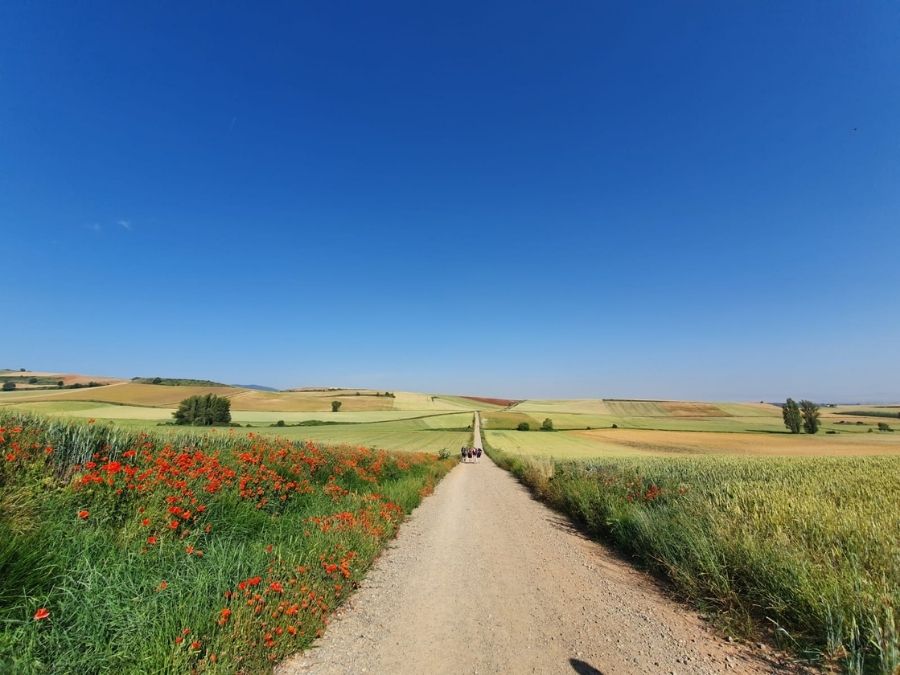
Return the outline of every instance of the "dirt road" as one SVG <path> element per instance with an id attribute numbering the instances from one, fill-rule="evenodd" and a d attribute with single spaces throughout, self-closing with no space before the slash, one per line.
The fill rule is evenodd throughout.
<path id="1" fill-rule="evenodd" d="M 402 526 L 398 538 L 379 559 L 360 588 L 333 619 L 324 637 L 308 652 L 283 662 L 275 672 L 279 675 L 310 673 L 677 673 L 772 672 L 780 666 L 766 657 L 772 653 L 728 643 L 708 629 L 696 614 L 666 598 L 653 581 L 603 548 L 575 532 L 564 518 L 537 502 L 506 472 L 484 455 L 480 463 L 458 465 Z"/>

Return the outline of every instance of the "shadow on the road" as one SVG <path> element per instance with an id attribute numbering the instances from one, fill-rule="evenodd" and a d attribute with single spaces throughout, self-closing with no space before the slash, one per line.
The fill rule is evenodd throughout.
<path id="1" fill-rule="evenodd" d="M 749 429 L 749 428 L 745 430 L 750 433 L 774 434 L 777 435 L 786 435 L 791 433 L 788 431 L 784 431 L 768 429 Z"/>
<path id="2" fill-rule="evenodd" d="M 588 541 L 596 541 L 586 528 L 580 527 L 567 516 L 555 510 L 551 509 L 549 514 L 547 514 L 546 521 L 555 528 L 576 536 L 581 539 Z"/>
<path id="3" fill-rule="evenodd" d="M 569 662 L 575 672 L 581 675 L 603 675 L 602 671 L 595 668 L 586 662 L 575 658 L 570 658 Z"/>

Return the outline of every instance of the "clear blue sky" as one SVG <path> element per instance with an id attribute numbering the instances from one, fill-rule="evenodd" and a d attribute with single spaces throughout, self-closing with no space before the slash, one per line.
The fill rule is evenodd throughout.
<path id="1" fill-rule="evenodd" d="M 0 366 L 120 375 L 168 375 L 283 386 L 330 384 L 515 396 L 629 396 L 743 400 L 800 396 L 849 400 L 900 397 L 900 3 L 816 2 L 700 2 L 197 3 L 5 2 L 0 7 L 0 228 L 3 257 Z"/>

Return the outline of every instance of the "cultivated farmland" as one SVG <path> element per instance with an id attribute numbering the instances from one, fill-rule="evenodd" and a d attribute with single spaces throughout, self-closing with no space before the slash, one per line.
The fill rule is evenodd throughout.
<path id="1" fill-rule="evenodd" d="M 512 471 L 539 496 L 567 513 L 596 535 L 671 579 L 680 593 L 716 616 L 733 632 L 750 634 L 774 625 L 774 638 L 793 650 L 853 672 L 893 673 L 900 664 L 898 633 L 900 593 L 900 434 L 878 431 L 878 422 L 886 423 L 897 408 L 889 406 L 840 406 L 822 410 L 822 430 L 816 435 L 786 433 L 778 407 L 764 404 L 681 403 L 660 401 L 604 401 L 607 413 L 600 416 L 582 401 L 572 408 L 545 403 L 488 414 L 485 436 L 493 458 Z M 527 419 L 532 427 L 547 415 L 562 432 L 514 431 L 516 421 Z"/>
<path id="2" fill-rule="evenodd" d="M 4 392 L 0 395 L 0 409 L 31 411 L 55 416 L 98 420 L 135 430 L 156 430 L 162 433 L 179 433 L 181 428 L 158 425 L 170 422 L 177 403 L 190 396 L 211 393 L 230 398 L 232 409 L 232 421 L 245 427 L 245 432 L 332 444 L 373 447 L 391 450 L 437 452 L 445 449 L 454 451 L 471 440 L 472 415 L 481 403 L 460 397 L 434 395 L 409 392 L 379 392 L 363 389 L 271 392 L 220 386 L 176 386 L 130 383 L 123 382 L 106 387 L 62 391 Z M 331 401 L 341 401 L 340 413 L 332 412 Z M 275 426 L 280 420 L 285 426 Z"/>
<path id="3" fill-rule="evenodd" d="M 514 471 L 532 490 L 647 566 L 666 574 L 684 597 L 703 606 L 734 633 L 749 635 L 774 622 L 779 629 L 769 636 L 792 650 L 858 671 L 864 668 L 887 673 L 897 664 L 898 567 L 895 552 L 900 549 L 900 484 L 900 434 L 876 430 L 900 409 L 890 406 L 840 406 L 822 409 L 822 430 L 816 435 L 786 433 L 777 405 L 754 403 L 598 400 L 529 400 L 502 405 L 502 400 L 408 392 L 378 392 L 364 389 L 267 392 L 239 388 L 116 383 L 92 389 L 1 393 L 0 410 L 12 415 L 31 410 L 55 418 L 94 419 L 89 429 L 127 439 L 142 431 L 183 444 L 183 428 L 167 425 L 176 404 L 187 396 L 205 392 L 228 396 L 237 428 L 192 430 L 201 443 L 235 448 L 245 443 L 336 445 L 351 453 L 366 448 L 435 454 L 471 443 L 473 412 L 481 409 L 485 439 L 498 463 Z M 538 431 L 545 417 L 553 420 L 555 432 Z M 332 400 L 342 401 L 341 412 L 331 412 Z M 532 431 L 514 430 L 525 421 Z"/>

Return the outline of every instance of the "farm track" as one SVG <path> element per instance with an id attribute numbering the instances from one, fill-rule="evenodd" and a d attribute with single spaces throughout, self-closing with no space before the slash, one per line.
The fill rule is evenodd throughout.
<path id="1" fill-rule="evenodd" d="M 690 611 L 666 597 L 655 581 L 574 530 L 566 519 L 537 502 L 509 475 L 484 456 L 479 464 L 458 465 L 402 527 L 394 544 L 379 558 L 358 591 L 337 613 L 326 633 L 309 651 L 287 660 L 276 668 L 277 675 L 352 673 L 662 673 L 783 672 L 791 668 L 768 651 L 727 643 Z"/>

